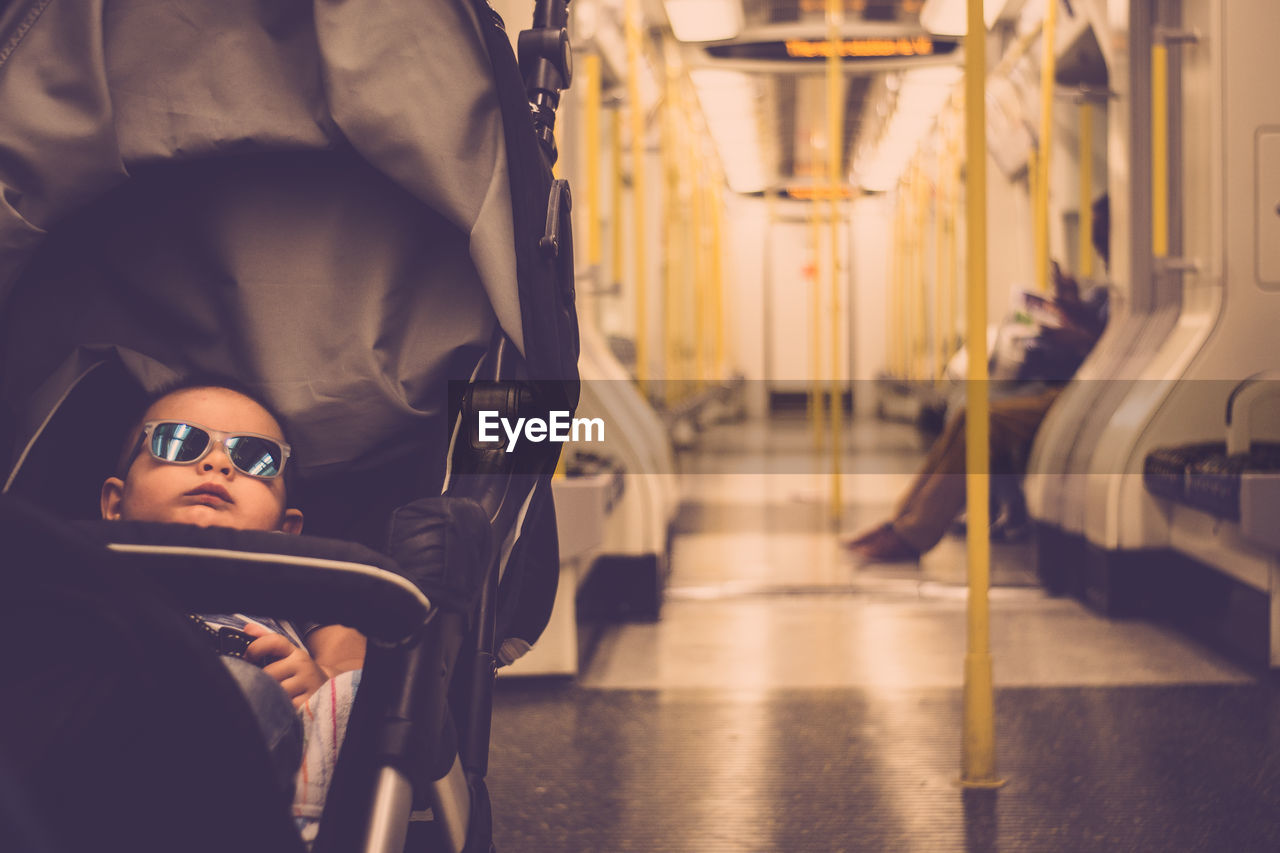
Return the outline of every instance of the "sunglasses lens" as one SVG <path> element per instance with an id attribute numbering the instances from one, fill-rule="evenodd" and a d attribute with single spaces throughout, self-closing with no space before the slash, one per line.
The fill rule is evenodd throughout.
<path id="1" fill-rule="evenodd" d="M 227 439 L 227 450 L 232 461 L 239 470 L 252 476 L 266 478 L 276 477 L 280 473 L 283 456 L 282 448 L 274 441 L 253 436 L 234 436 Z"/>
<path id="2" fill-rule="evenodd" d="M 210 437 L 204 430 L 184 423 L 169 422 L 157 424 L 152 432 L 150 449 L 152 454 L 159 459 L 179 463 L 191 462 L 199 457 L 207 447 Z"/>

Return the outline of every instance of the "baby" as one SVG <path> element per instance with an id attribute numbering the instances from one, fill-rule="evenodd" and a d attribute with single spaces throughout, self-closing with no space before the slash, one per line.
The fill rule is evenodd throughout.
<path id="1" fill-rule="evenodd" d="M 119 476 L 107 478 L 101 489 L 101 512 L 104 519 L 179 523 L 298 534 L 303 524 L 302 512 L 288 506 L 285 470 L 291 452 L 278 418 L 247 392 L 220 380 L 184 382 L 161 392 L 147 408 L 132 434 L 118 468 Z M 339 742 L 315 743 L 317 733 L 308 730 L 303 762 L 299 773 L 299 728 L 284 702 L 286 720 L 280 720 L 280 694 L 261 672 L 278 684 L 305 724 L 317 714 L 316 702 L 336 703 L 345 717 L 363 662 L 366 642 L 360 633 L 344 626 L 308 624 L 237 615 L 197 617 L 209 625 L 234 627 L 253 638 L 242 654 L 246 660 L 261 667 L 260 671 L 232 658 L 223 658 L 253 708 L 284 778 L 291 784 L 298 773 L 295 817 L 317 820 Z M 331 686 L 317 697 L 316 693 L 327 681 Z M 350 671 L 354 677 L 329 681 Z"/>

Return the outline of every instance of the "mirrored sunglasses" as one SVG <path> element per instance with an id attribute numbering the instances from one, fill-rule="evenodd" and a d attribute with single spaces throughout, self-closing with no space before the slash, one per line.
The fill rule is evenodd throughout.
<path id="1" fill-rule="evenodd" d="M 262 479 L 273 479 L 281 474 L 291 451 L 290 446 L 270 437 L 251 433 L 228 433 L 185 421 L 150 421 L 143 424 L 143 442 L 153 457 L 160 461 L 179 465 L 193 464 L 204 458 L 216 444 L 221 444 L 233 466 L 243 474 Z"/>

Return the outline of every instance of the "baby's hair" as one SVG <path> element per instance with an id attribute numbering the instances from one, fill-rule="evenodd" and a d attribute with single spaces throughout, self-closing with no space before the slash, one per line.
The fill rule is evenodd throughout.
<path id="1" fill-rule="evenodd" d="M 204 388 L 212 388 L 228 390 L 252 400 L 264 410 L 279 424 L 284 443 L 292 445 L 286 421 L 272 405 L 257 392 L 236 378 L 212 372 L 196 372 L 164 384 L 149 394 L 143 401 L 124 440 L 116 470 L 118 478 L 125 479 L 129 469 L 141 448 L 141 438 L 146 412 L 158 401 L 181 391 Z M 298 453 L 293 449 L 282 475 L 286 493 L 293 493 Z"/>

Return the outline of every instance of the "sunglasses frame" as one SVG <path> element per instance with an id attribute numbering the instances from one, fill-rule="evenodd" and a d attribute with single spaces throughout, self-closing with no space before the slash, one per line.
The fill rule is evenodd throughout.
<path id="1" fill-rule="evenodd" d="M 235 470 L 244 475 L 267 481 L 276 479 L 282 476 L 291 453 L 291 446 L 282 440 L 266 435 L 243 431 L 229 432 L 213 429 L 189 420 L 164 419 L 144 422 L 138 452 L 145 448 L 152 458 L 167 464 L 182 465 L 194 465 L 206 457 L 212 450 L 215 445 L 221 445 L 225 454 Z M 155 428 L 167 424 L 181 425 L 203 431 L 209 438 L 204 448 L 196 458 L 189 460 L 173 460 L 157 455 L 153 448 L 152 438 Z M 271 442 L 280 448 L 281 458 L 276 473 L 271 475 L 256 474 L 245 470 L 236 462 L 226 441 L 236 438 L 254 438 Z"/>

